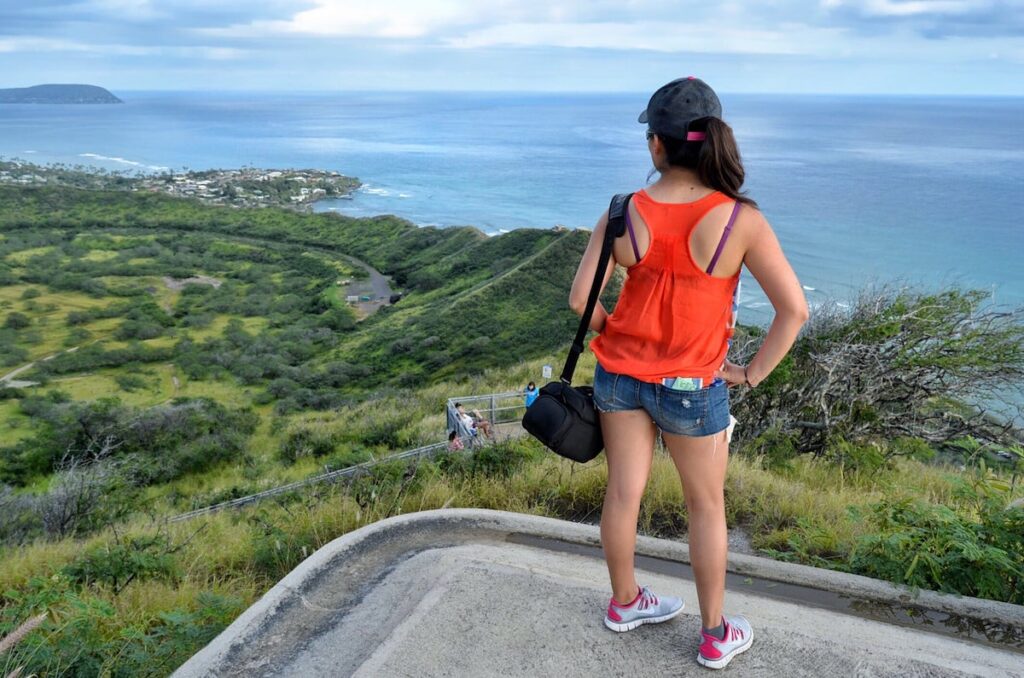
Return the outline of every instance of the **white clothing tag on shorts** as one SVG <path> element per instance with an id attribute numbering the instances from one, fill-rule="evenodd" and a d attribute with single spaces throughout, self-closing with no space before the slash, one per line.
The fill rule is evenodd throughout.
<path id="1" fill-rule="evenodd" d="M 730 443 L 732 438 L 734 428 L 738 421 L 734 416 L 730 414 L 730 422 L 726 430 L 726 437 L 727 443 Z"/>

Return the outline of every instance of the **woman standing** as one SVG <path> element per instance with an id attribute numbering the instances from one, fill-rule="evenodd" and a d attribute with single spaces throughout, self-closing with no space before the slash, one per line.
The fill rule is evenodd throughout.
<path id="1" fill-rule="evenodd" d="M 774 234 L 752 200 L 740 193 L 745 174 L 731 128 L 722 119 L 721 105 L 714 91 L 704 81 L 691 77 L 672 81 L 655 92 L 638 121 L 647 124 L 647 144 L 659 180 L 634 195 L 627 210 L 627 233 L 615 241 L 604 284 L 618 263 L 627 269 L 627 280 L 611 315 L 598 303 L 589 326 L 600 334 L 590 343 L 598 361 L 593 388 L 607 454 L 608 482 L 601 520 L 601 536 L 613 591 L 604 623 L 619 632 L 672 618 L 682 611 L 682 600 L 657 596 L 634 580 L 634 553 L 640 502 L 650 473 L 656 436 L 659 428 L 681 479 L 689 518 L 689 543 L 703 627 L 697 661 L 710 668 L 721 668 L 751 645 L 754 632 L 742 616 L 723 616 L 727 547 L 724 484 L 728 456 L 729 386 L 756 387 L 787 354 L 809 313 L 802 289 Z M 763 344 L 747 366 L 725 360 L 735 320 L 735 299 L 741 266 L 746 265 L 771 301 L 776 313 Z M 569 303 L 577 313 L 583 313 L 607 225 L 607 212 L 597 223 L 575 277 Z"/>
<path id="2" fill-rule="evenodd" d="M 539 392 L 534 382 L 530 381 L 524 391 L 524 399 L 525 405 L 528 409 L 537 398 L 539 394 Z"/>

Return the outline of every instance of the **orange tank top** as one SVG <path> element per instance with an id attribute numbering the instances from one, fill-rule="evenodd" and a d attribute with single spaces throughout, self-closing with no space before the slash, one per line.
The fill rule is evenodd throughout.
<path id="1" fill-rule="evenodd" d="M 668 377 L 692 377 L 705 379 L 706 385 L 725 359 L 734 324 L 734 297 L 740 272 L 728 278 L 716 278 L 699 268 L 693 260 L 689 246 L 691 234 L 698 223 L 713 208 L 733 200 L 717 191 L 690 203 L 661 203 L 650 198 L 644 190 L 635 194 L 632 201 L 650 232 L 650 244 L 642 259 L 627 269 L 627 277 L 619 298 L 602 331 L 589 345 L 602 366 L 608 372 L 628 375 L 642 381 L 657 383 Z"/>

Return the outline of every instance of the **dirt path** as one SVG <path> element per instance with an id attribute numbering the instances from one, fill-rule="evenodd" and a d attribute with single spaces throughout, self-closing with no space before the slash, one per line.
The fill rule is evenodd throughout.
<path id="1" fill-rule="evenodd" d="M 178 279 L 168 276 L 162 278 L 164 285 L 169 289 L 176 291 L 181 291 L 188 284 L 203 284 L 211 286 L 215 288 L 219 288 L 223 282 L 219 279 L 204 275 L 198 275 L 190 277 Z"/>
<path id="2" fill-rule="evenodd" d="M 17 375 L 30 369 L 38 362 L 42 362 L 51 360 L 63 353 L 71 353 L 77 351 L 80 347 L 76 346 L 44 357 L 23 365 L 0 377 L 0 388 L 25 388 L 38 385 L 38 382 L 36 382 L 14 379 Z"/>

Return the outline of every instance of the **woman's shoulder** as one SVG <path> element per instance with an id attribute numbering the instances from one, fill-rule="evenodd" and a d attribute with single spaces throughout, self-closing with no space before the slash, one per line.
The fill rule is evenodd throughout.
<path id="1" fill-rule="evenodd" d="M 743 223 L 750 227 L 759 229 L 768 226 L 768 222 L 764 214 L 756 204 L 740 201 L 740 210 L 737 216 L 737 223 Z"/>
<path id="2" fill-rule="evenodd" d="M 758 206 L 748 203 L 741 203 L 741 208 L 736 218 L 733 230 L 734 236 L 743 243 L 745 248 L 749 249 L 762 242 L 773 237 L 773 230 L 768 220 Z"/>

